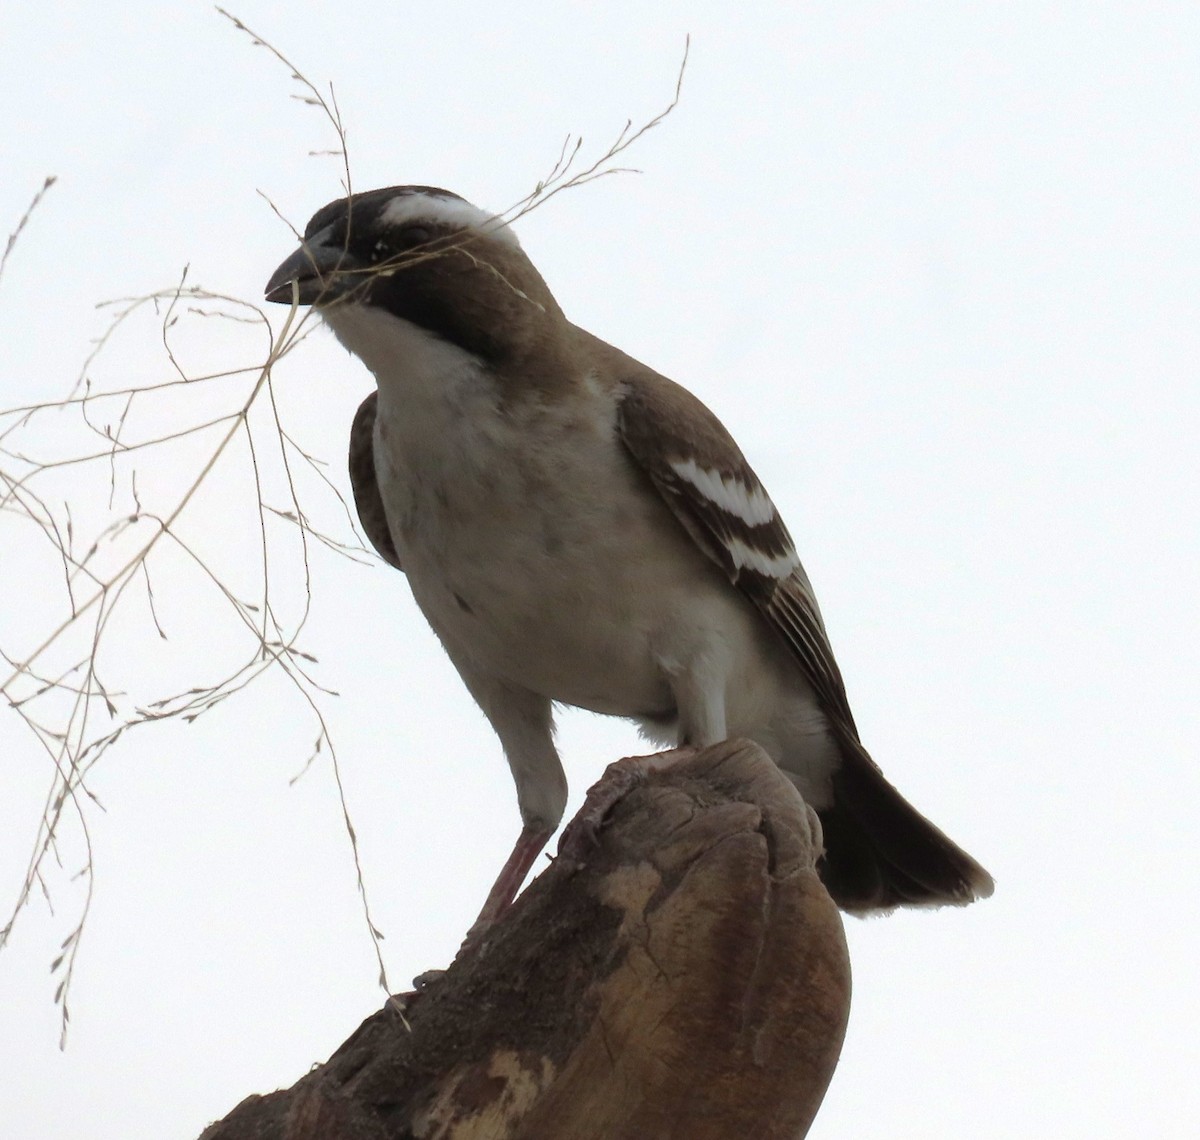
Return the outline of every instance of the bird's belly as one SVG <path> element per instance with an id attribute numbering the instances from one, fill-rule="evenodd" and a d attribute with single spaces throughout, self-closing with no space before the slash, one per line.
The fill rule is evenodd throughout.
<path id="1" fill-rule="evenodd" d="M 522 533 L 520 527 L 498 528 L 486 536 L 473 529 L 431 551 L 407 550 L 403 556 L 416 600 L 453 657 L 466 657 L 472 665 L 556 701 L 604 713 L 628 716 L 669 716 L 675 703 L 661 660 L 676 626 L 689 620 L 684 611 L 713 590 L 708 569 L 690 550 L 673 551 L 674 541 L 613 526 L 545 543 L 545 535 Z"/>
<path id="2" fill-rule="evenodd" d="M 770 721 L 777 704 L 779 679 L 792 671 L 781 644 L 753 607 L 702 552 L 614 439 L 611 406 L 602 415 L 566 418 L 519 429 L 493 413 L 449 415 L 416 431 L 411 405 L 389 404 L 382 386 L 374 447 L 378 481 L 391 533 L 417 602 L 461 672 L 502 680 L 562 703 L 659 724 L 692 710 L 692 735 L 726 729 L 746 733 Z M 696 677 L 704 680 L 704 693 L 681 691 Z"/>

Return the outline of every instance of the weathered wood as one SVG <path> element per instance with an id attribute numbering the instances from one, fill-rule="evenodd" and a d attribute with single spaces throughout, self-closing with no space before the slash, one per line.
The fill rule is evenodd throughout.
<path id="1" fill-rule="evenodd" d="M 388 1006 L 368 1019 L 327 1062 L 288 1090 L 247 1098 L 200 1140 L 760 1140 L 793 1140 L 806 1134 L 837 1062 L 849 1007 L 849 967 L 840 916 L 815 874 L 820 825 L 790 783 L 755 745 L 739 740 L 708 748 L 695 758 L 639 782 L 617 803 L 582 865 L 559 858 L 528 888 L 479 950 L 458 961 L 410 1007 L 410 1031 Z"/>

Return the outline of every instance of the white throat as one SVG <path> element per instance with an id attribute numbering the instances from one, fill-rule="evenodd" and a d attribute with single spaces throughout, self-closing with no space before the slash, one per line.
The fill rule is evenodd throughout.
<path id="1" fill-rule="evenodd" d="M 499 412 L 499 389 L 493 376 L 481 359 L 416 325 L 368 305 L 334 306 L 322 315 L 341 343 L 364 362 L 374 375 L 379 391 L 374 443 L 376 470 L 393 528 L 407 529 L 426 496 L 472 499 L 491 477 L 506 430 Z M 428 520 L 432 503 L 425 501 L 421 515 Z"/>
<path id="2" fill-rule="evenodd" d="M 331 306 L 320 314 L 342 345 L 360 359 L 376 377 L 382 402 L 392 402 L 401 396 L 405 401 L 444 400 L 462 386 L 495 390 L 482 361 L 471 353 L 406 320 L 369 305 L 351 303 Z"/>

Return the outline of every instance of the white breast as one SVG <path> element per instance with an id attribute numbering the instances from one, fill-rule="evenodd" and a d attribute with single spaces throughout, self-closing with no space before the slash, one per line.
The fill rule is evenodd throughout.
<path id="1" fill-rule="evenodd" d="M 614 398 L 595 385 L 583 385 L 584 398 L 569 405 L 534 403 L 502 409 L 495 383 L 475 358 L 409 324 L 369 309 L 349 307 L 328 317 L 335 332 L 375 373 L 380 389 L 375 441 L 377 473 L 393 536 L 419 605 L 452 653 L 555 700 L 621 715 L 666 712 L 674 705 L 662 660 L 684 656 L 692 629 L 745 622 L 744 605 L 678 526 L 656 495 L 648 492 L 614 438 Z"/>
<path id="2" fill-rule="evenodd" d="M 764 621 L 697 547 L 634 466 L 616 438 L 614 394 L 583 378 L 571 402 L 502 403 L 494 380 L 477 359 L 406 322 L 365 307 L 349 306 L 325 315 L 337 336 L 375 372 L 380 391 L 374 439 L 376 471 L 392 535 L 418 604 L 456 662 L 564 703 L 622 716 L 659 718 L 681 708 L 701 737 L 716 741 L 728 734 L 751 735 L 779 757 L 777 721 L 795 722 L 784 736 L 823 736 L 823 723 L 807 688 Z"/>

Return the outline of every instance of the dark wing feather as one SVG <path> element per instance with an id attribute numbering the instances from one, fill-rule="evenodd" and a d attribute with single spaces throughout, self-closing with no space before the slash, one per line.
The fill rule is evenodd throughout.
<path id="1" fill-rule="evenodd" d="M 821 813 L 826 849 L 821 876 L 837 904 L 856 913 L 889 909 L 898 905 L 963 904 L 992 893 L 992 876 L 902 798 L 861 745 L 815 597 L 784 524 L 731 436 L 705 405 L 681 387 L 653 373 L 635 374 L 624 385 L 617 418 L 620 440 L 699 547 L 727 573 L 732 583 L 753 603 L 787 645 L 815 693 L 838 743 L 843 762 L 831 776 L 835 802 Z"/>
<path id="2" fill-rule="evenodd" d="M 685 389 L 656 374 L 652 379 L 627 381 L 618 410 L 618 432 L 625 447 L 702 550 L 727 573 L 732 583 L 755 605 L 789 647 L 835 728 L 858 740 L 841 673 L 835 661 L 809 580 L 799 561 L 791 537 L 760 482 L 729 433 L 705 405 Z M 753 516 L 764 521 L 749 522 L 701 491 L 677 469 L 690 461 L 745 500 L 769 507 Z"/>
<path id="3" fill-rule="evenodd" d="M 397 569 L 403 569 L 389 529 L 375 470 L 373 440 L 378 393 L 373 391 L 361 404 L 354 417 L 351 427 L 348 461 L 350 480 L 357 511 L 364 533 L 381 557 Z"/>

